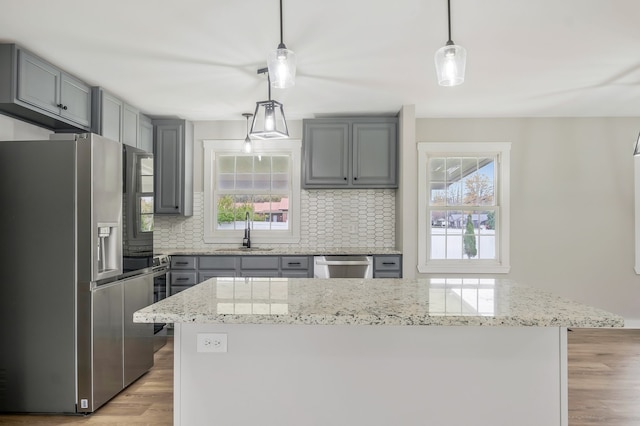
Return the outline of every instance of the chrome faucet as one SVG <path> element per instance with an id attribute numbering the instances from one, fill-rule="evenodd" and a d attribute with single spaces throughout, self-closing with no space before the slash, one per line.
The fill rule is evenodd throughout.
<path id="1" fill-rule="evenodd" d="M 249 248 L 251 247 L 250 234 L 250 233 L 249 212 L 247 210 L 245 217 L 245 228 L 244 233 L 243 244 L 242 242 L 243 247 Z"/>

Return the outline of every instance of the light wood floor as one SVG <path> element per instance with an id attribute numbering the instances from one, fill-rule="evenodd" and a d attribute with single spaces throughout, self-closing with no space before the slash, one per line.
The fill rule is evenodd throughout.
<path id="1" fill-rule="evenodd" d="M 640 426 L 640 330 L 582 329 L 575 329 L 568 333 L 569 377 L 569 426 Z M 157 352 L 153 369 L 95 413 L 86 417 L 67 416 L 15 415 L 0 415 L 0 424 L 46 425 L 50 426 L 71 425 L 102 425 L 106 426 L 171 425 L 173 413 L 172 393 L 173 355 L 173 342 L 170 337 L 167 345 Z"/>

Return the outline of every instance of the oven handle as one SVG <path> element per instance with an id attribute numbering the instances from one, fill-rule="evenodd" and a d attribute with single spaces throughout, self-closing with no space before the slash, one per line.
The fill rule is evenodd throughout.
<path id="1" fill-rule="evenodd" d="M 317 260 L 316 263 L 318 265 L 371 265 L 371 261 L 331 261 Z"/>

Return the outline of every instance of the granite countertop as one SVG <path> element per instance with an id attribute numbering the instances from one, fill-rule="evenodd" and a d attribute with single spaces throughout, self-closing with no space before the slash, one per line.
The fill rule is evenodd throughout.
<path id="1" fill-rule="evenodd" d="M 183 248 L 161 249 L 156 250 L 156 254 L 175 255 L 374 255 L 397 254 L 403 254 L 400 250 L 393 248 L 352 247 L 329 248 L 315 247 L 279 247 L 257 246 L 250 249 L 245 249 L 238 246 L 232 246 L 228 247 L 202 248 Z"/>
<path id="2" fill-rule="evenodd" d="M 133 322 L 202 323 L 339 325 L 486 326 L 621 327 L 625 324 L 622 317 L 596 308 L 577 303 L 537 289 L 515 283 L 509 280 L 472 278 L 458 279 L 330 279 L 324 280 L 305 278 L 213 278 L 136 312 Z"/>

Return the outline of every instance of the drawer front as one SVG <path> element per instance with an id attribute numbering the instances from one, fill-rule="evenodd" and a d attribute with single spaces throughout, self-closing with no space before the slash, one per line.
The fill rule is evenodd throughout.
<path id="1" fill-rule="evenodd" d="M 279 277 L 279 271 L 277 270 L 244 270 L 240 272 L 240 276 L 243 277 Z"/>
<path id="2" fill-rule="evenodd" d="M 211 278 L 220 277 L 235 277 L 236 275 L 236 271 L 234 270 L 220 270 L 218 271 L 211 271 L 199 272 L 198 277 L 198 282 L 202 282 L 207 280 Z"/>
<path id="3" fill-rule="evenodd" d="M 307 270 L 309 267 L 309 258 L 304 256 L 282 256 L 281 259 L 281 267 L 283 270 L 290 269 L 302 269 Z"/>
<path id="4" fill-rule="evenodd" d="M 386 271 L 382 272 L 378 271 L 374 271 L 374 278 L 401 278 L 401 272 L 399 271 Z"/>
<path id="5" fill-rule="evenodd" d="M 198 263 L 199 267 L 199 270 L 208 269 L 228 269 L 235 270 L 237 263 L 237 256 L 201 256 Z"/>
<path id="6" fill-rule="evenodd" d="M 192 285 L 196 284 L 197 272 L 180 272 L 170 271 L 170 282 L 171 286 L 176 285 Z"/>
<path id="7" fill-rule="evenodd" d="M 268 270 L 272 269 L 277 270 L 279 269 L 279 256 L 244 256 L 240 258 L 241 262 L 241 270 L 250 269 L 257 269 Z"/>
<path id="8" fill-rule="evenodd" d="M 285 270 L 283 268 L 281 275 L 282 277 L 291 278 L 310 278 L 311 276 L 310 272 L 312 271 L 307 270 L 291 270 L 293 269 Z"/>
<path id="9" fill-rule="evenodd" d="M 400 270 L 400 256 L 374 256 L 374 270 L 378 271 L 383 270 L 381 271 L 392 270 Z"/>
<path id="10" fill-rule="evenodd" d="M 196 256 L 171 256 L 170 269 L 196 269 Z"/>

